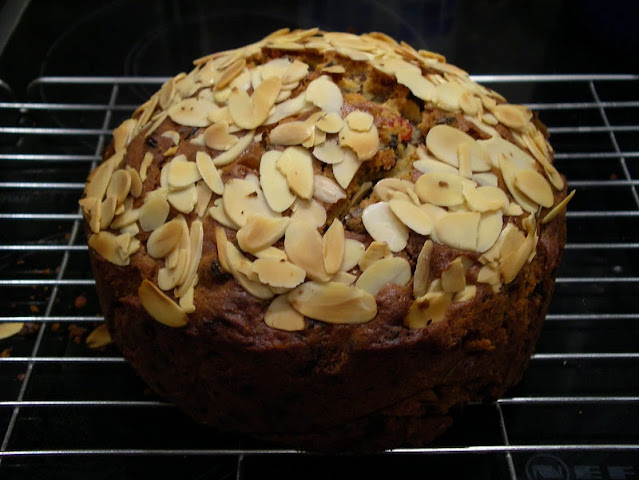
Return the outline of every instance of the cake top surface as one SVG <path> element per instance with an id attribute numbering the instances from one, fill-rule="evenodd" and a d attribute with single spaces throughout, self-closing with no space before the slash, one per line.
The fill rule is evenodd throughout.
<path id="1" fill-rule="evenodd" d="M 110 154 L 89 176 L 81 203 L 90 231 L 89 246 L 112 264 L 125 267 L 140 254 L 149 256 L 158 264 L 153 278 L 143 279 L 137 293 L 145 310 L 155 319 L 170 327 L 185 326 L 198 304 L 201 269 L 215 268 L 231 275 L 247 292 L 265 302 L 264 322 L 279 330 L 303 330 L 309 319 L 330 323 L 365 323 L 377 315 L 376 295 L 389 284 L 411 287 L 414 300 L 403 323 L 409 328 L 421 328 L 443 320 L 451 303 L 471 301 L 479 288 L 490 287 L 495 294 L 533 260 L 541 228 L 566 208 L 565 183 L 553 165 L 553 153 L 543 127 L 526 107 L 507 103 L 501 95 L 472 81 L 466 72 L 446 62 L 440 54 L 414 49 L 381 33 L 357 34 L 287 29 L 275 32 L 252 45 L 199 58 L 191 72 L 174 76 L 114 131 Z M 430 267 L 433 255 L 444 247 L 452 259 L 435 278 Z"/>

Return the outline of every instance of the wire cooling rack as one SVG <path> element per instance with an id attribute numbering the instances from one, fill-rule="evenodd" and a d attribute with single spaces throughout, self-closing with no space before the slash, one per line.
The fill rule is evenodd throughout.
<path id="1" fill-rule="evenodd" d="M 0 341 L 0 477 L 7 478 L 128 478 L 140 474 L 163 478 L 248 478 L 276 475 L 285 478 L 312 478 L 366 476 L 370 478 L 404 477 L 417 474 L 455 478 L 493 478 L 539 480 L 639 478 L 639 311 L 636 298 L 639 288 L 639 75 L 487 75 L 473 78 L 503 93 L 512 103 L 524 103 L 538 111 L 551 132 L 558 169 L 569 177 L 569 187 L 578 191 L 568 210 L 568 243 L 550 311 L 539 344 L 522 382 L 494 404 L 471 404 L 459 415 L 453 428 L 430 447 L 398 449 L 372 456 L 319 456 L 219 433 L 194 424 L 173 407 L 151 394 L 113 347 L 92 351 L 84 343 L 86 337 L 101 321 L 77 204 L 87 174 L 98 161 L 112 130 L 163 82 L 163 78 L 45 77 L 32 82 L 28 102 L 14 102 L 9 86 L 0 80 L 0 323 L 26 322 L 29 331 Z"/>

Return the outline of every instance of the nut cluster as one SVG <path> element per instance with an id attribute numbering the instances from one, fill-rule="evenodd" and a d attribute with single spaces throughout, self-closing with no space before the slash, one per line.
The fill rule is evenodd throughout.
<path id="1" fill-rule="evenodd" d="M 377 315 L 376 296 L 387 284 L 412 285 L 414 301 L 405 320 L 406 327 L 419 328 L 444 320 L 450 304 L 474 299 L 479 284 L 488 284 L 494 292 L 514 280 L 526 263 L 534 259 L 540 226 L 552 220 L 565 206 L 570 197 L 557 202 L 565 183 L 552 164 L 553 151 L 527 108 L 506 103 L 502 96 L 471 81 L 466 73 L 432 52 L 418 51 L 378 33 L 359 36 L 315 30 L 278 31 L 253 45 L 196 59 L 194 69 L 171 79 L 113 133 L 114 153 L 90 174 L 81 204 L 91 231 L 89 246 L 113 265 L 128 266 L 133 255 L 145 253 L 161 263 L 156 278 L 143 280 L 137 293 L 145 310 L 156 320 L 170 327 L 183 327 L 197 307 L 198 274 L 206 241 L 214 243 L 219 265 L 253 296 L 270 302 L 263 319 L 269 327 L 290 331 L 306 329 L 308 319 L 347 325 L 368 322 Z M 388 102 L 379 106 L 370 90 L 364 102 L 354 103 L 347 97 L 357 82 L 349 72 L 364 65 L 380 77 L 406 88 L 415 106 L 452 115 L 471 126 L 475 135 L 444 123 L 431 126 L 423 135 Z M 126 149 L 135 138 L 148 138 L 157 131 L 167 147 L 159 154 L 147 150 L 138 169 L 131 166 Z M 434 243 L 462 251 L 436 279 L 430 274 Z M 359 203 L 366 240 L 345 228 L 345 215 L 331 215 L 334 208 L 345 205 L 355 209 Z M 393 172 L 369 182 L 364 176 L 367 167 L 382 164 L 391 152 Z M 394 128 L 388 118 L 402 120 L 410 134 L 401 136 L 402 149 L 390 146 L 389 134 Z M 249 150 L 260 152 L 258 165 L 251 170 L 235 168 Z M 411 234 L 422 237 L 420 254 L 413 261 L 405 253 Z M 214 238 L 206 240 L 204 223 L 213 221 Z M 185 137 L 181 127 L 190 127 L 195 134 Z M 182 152 L 185 141 L 190 145 L 190 155 Z M 467 275 L 474 265 L 478 275 Z"/>

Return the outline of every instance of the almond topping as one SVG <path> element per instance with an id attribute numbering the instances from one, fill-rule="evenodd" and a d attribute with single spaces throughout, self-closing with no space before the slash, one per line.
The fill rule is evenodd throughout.
<path id="1" fill-rule="evenodd" d="M 247 130 L 251 130 L 263 124 L 268 118 L 271 107 L 274 105 L 281 88 L 280 78 L 272 77 L 265 80 L 256 88 L 251 97 L 244 91 L 235 89 L 228 98 L 228 106 L 229 112 L 235 124 Z"/>
<path id="2" fill-rule="evenodd" d="M 306 272 L 301 268 L 294 264 L 289 262 L 274 258 L 262 258 L 254 261 L 252 267 L 253 271 L 257 274 L 260 282 L 267 284 L 273 287 L 280 287 L 288 289 L 294 288 L 303 282 L 306 276 Z"/>
<path id="3" fill-rule="evenodd" d="M 226 87 L 233 80 L 240 74 L 246 65 L 245 59 L 241 58 L 234 62 L 225 69 L 217 82 L 215 86 L 216 90 L 220 90 Z"/>
<path id="4" fill-rule="evenodd" d="M 167 179 L 170 189 L 179 189 L 190 186 L 194 183 L 202 178 L 195 162 L 183 161 L 176 161 L 177 157 L 168 165 Z"/>
<path id="5" fill-rule="evenodd" d="M 476 285 L 466 285 L 463 290 L 454 294 L 452 299 L 453 303 L 458 303 L 467 301 L 471 300 L 475 298 L 477 289 Z"/>
<path id="6" fill-rule="evenodd" d="M 415 186 L 412 182 L 395 178 L 385 178 L 375 183 L 374 192 L 382 201 L 388 201 L 398 192 L 402 192 L 408 194 L 408 191 L 414 191 Z"/>
<path id="7" fill-rule="evenodd" d="M 286 331 L 297 331 L 304 330 L 306 327 L 304 316 L 298 312 L 291 306 L 286 297 L 286 295 L 280 295 L 273 300 L 265 313 L 264 321 L 269 327 Z"/>
<path id="8" fill-rule="evenodd" d="M 313 227 L 309 223 L 292 220 L 286 230 L 284 244 L 284 248 L 289 260 L 305 270 L 311 279 L 324 282 L 330 280 L 330 275 L 326 272 L 322 254 L 323 249 L 322 235 Z"/>
<path id="9" fill-rule="evenodd" d="M 470 164 L 473 171 L 486 171 L 490 170 L 490 166 L 487 156 L 477 142 L 469 135 L 455 128 L 445 125 L 437 125 L 431 128 L 426 137 L 426 145 L 431 153 L 443 162 L 455 167 L 459 166 L 458 150 L 459 146 L 463 144 L 468 145 L 468 155 L 470 159 Z"/>
<path id="10" fill-rule="evenodd" d="M 509 191 L 517 203 L 521 206 L 523 210 L 529 213 L 536 213 L 539 208 L 538 204 L 531 200 L 516 187 L 515 181 L 518 170 L 514 162 L 506 157 L 504 154 L 500 154 L 499 159 L 499 164 L 503 179 Z"/>
<path id="11" fill-rule="evenodd" d="M 500 260 L 499 267 L 499 271 L 503 279 L 504 283 L 511 283 L 517 275 L 526 262 L 531 252 L 534 245 L 534 234 L 529 234 L 517 250 L 507 255 L 504 255 Z M 502 254 L 505 252 L 502 248 Z"/>
<path id="12" fill-rule="evenodd" d="M 362 111 L 357 110 L 350 112 L 346 119 L 346 121 L 351 129 L 358 132 L 367 132 L 372 128 L 374 119 L 370 113 Z"/>
<path id="13" fill-rule="evenodd" d="M 469 207 L 474 211 L 483 212 L 506 209 L 509 204 L 509 201 L 507 195 L 500 188 L 488 186 L 475 187 L 470 184 L 464 184 L 462 188 L 463 194 Z"/>
<path id="14" fill-rule="evenodd" d="M 324 163 L 329 164 L 337 164 L 344 161 L 345 155 L 345 151 L 338 145 L 336 141 L 328 140 L 317 146 L 313 150 L 313 154 L 316 158 Z"/>
<path id="15" fill-rule="evenodd" d="M 169 254 L 178 244 L 182 235 L 182 224 L 177 220 L 171 220 L 152 232 L 148 238 L 146 248 L 150 256 L 154 258 L 163 258 Z"/>
<path id="16" fill-rule="evenodd" d="M 284 234 L 290 222 L 290 218 L 286 217 L 280 218 L 265 217 L 260 215 L 253 215 L 248 220 L 246 224 L 238 230 L 236 238 L 241 249 L 246 252 L 253 253 L 263 250 L 278 241 Z"/>
<path id="17" fill-rule="evenodd" d="M 543 219 L 541 223 L 544 224 L 548 223 L 554 219 L 563 209 L 565 209 L 568 203 L 572 198 L 576 192 L 574 189 L 565 199 L 554 207 Z"/>
<path id="18" fill-rule="evenodd" d="M 432 93 L 432 101 L 438 106 L 445 110 L 451 111 L 460 110 L 460 105 L 459 100 L 464 92 L 464 88 L 460 85 L 452 82 L 447 82 L 435 86 Z"/>
<path id="19" fill-rule="evenodd" d="M 387 242 L 373 241 L 360 256 L 358 263 L 361 270 L 364 271 L 376 262 L 382 259 L 392 257 L 392 253 Z"/>
<path id="20" fill-rule="evenodd" d="M 141 163 L 140 170 L 140 178 L 143 183 L 146 180 L 148 167 L 153 163 L 153 154 L 150 152 L 146 152 Z"/>
<path id="21" fill-rule="evenodd" d="M 443 291 L 453 293 L 463 291 L 466 285 L 465 272 L 462 263 L 462 257 L 457 257 L 441 275 L 441 283 Z"/>
<path id="22" fill-rule="evenodd" d="M 193 182 L 183 189 L 174 191 L 168 193 L 167 198 L 168 202 L 178 211 L 185 214 L 191 213 L 194 209 L 198 199 L 197 190 Z M 194 166 L 196 165 L 192 162 L 187 162 Z M 196 167 L 195 171 L 197 171 Z"/>
<path id="23" fill-rule="evenodd" d="M 430 277 L 430 264 L 433 247 L 433 243 L 431 240 L 427 240 L 424 244 L 417 258 L 414 275 L 413 288 L 413 294 L 415 298 L 421 297 L 427 292 L 428 284 Z"/>
<path id="24" fill-rule="evenodd" d="M 496 242 L 501 232 L 503 224 L 503 219 L 501 211 L 482 213 L 480 219 L 478 229 L 476 251 L 482 253 L 490 249 Z"/>
<path id="25" fill-rule="evenodd" d="M 447 311 L 452 302 L 452 294 L 444 292 L 429 292 L 415 300 L 412 304 L 404 321 L 405 325 L 409 328 L 424 328 L 434 323 L 441 322 L 445 317 Z"/>
<path id="26" fill-rule="evenodd" d="M 235 136 L 228 133 L 229 128 L 228 123 L 222 121 L 222 122 L 215 123 L 207 128 L 204 133 L 205 144 L 210 148 L 217 150 L 227 151 L 238 142 L 238 138 Z"/>
<path id="27" fill-rule="evenodd" d="M 101 201 L 104 197 L 111 180 L 116 161 L 109 159 L 101 164 L 90 173 L 85 190 L 86 197 L 94 197 Z M 119 156 L 125 152 L 123 150 Z"/>
<path id="28" fill-rule="evenodd" d="M 288 261 L 288 257 L 286 256 L 285 252 L 276 247 L 272 247 L 272 246 L 256 252 L 255 251 L 254 256 L 258 258 L 274 258 L 280 260 Z"/>
<path id="29" fill-rule="evenodd" d="M 331 225 L 327 230 L 323 237 L 323 259 L 326 272 L 330 275 L 335 274 L 340 268 L 342 264 L 344 256 L 344 247 L 345 241 L 344 232 L 344 228 L 342 224 L 338 219 L 334 219 Z"/>
<path id="30" fill-rule="evenodd" d="M 339 87 L 333 83 L 329 76 L 321 76 L 308 84 L 305 95 L 306 101 L 311 103 L 328 113 L 339 113 L 343 104 L 343 99 L 341 91 Z"/>
<path id="31" fill-rule="evenodd" d="M 343 149 L 344 155 L 343 162 L 332 164 L 332 171 L 336 180 L 342 188 L 347 189 L 362 163 L 362 162 L 352 150 L 348 149 Z"/>
<path id="32" fill-rule="evenodd" d="M 169 138 L 173 143 L 174 145 L 178 145 L 181 139 L 180 135 L 177 131 L 173 130 L 169 130 L 162 133 L 161 136 L 165 138 Z"/>
<path id="33" fill-rule="evenodd" d="M 432 98 L 436 86 L 423 77 L 421 70 L 417 69 L 401 69 L 395 73 L 397 80 L 397 82 L 409 88 L 412 94 L 425 101 L 430 101 Z"/>
<path id="34" fill-rule="evenodd" d="M 93 349 L 102 347 L 112 343 L 112 340 L 105 323 L 103 323 L 94 329 L 87 337 L 85 342 L 88 347 Z"/>
<path id="35" fill-rule="evenodd" d="M 332 112 L 334 113 L 329 113 L 324 116 L 317 121 L 316 127 L 323 131 L 327 133 L 336 133 L 340 131 L 343 125 L 343 121 L 339 113 Z"/>
<path id="36" fill-rule="evenodd" d="M 552 206 L 554 202 L 554 198 L 551 186 L 543 176 L 537 172 L 532 170 L 519 170 L 515 172 L 514 181 L 514 185 L 529 198 L 536 203 L 547 208 Z"/>
<path id="37" fill-rule="evenodd" d="M 281 173 L 285 175 L 290 189 L 300 197 L 305 199 L 309 199 L 313 196 L 314 178 L 312 159 L 311 154 L 305 148 L 299 147 L 288 147 L 283 151 L 281 156 L 277 160 L 277 168 Z"/>
<path id="38" fill-rule="evenodd" d="M 109 196 L 100 204 L 99 225 L 99 229 L 93 229 L 93 216 L 91 219 L 90 226 L 92 227 L 92 231 L 95 233 L 101 229 L 103 230 L 109 227 L 114 217 L 116 209 L 116 196 Z"/>
<path id="39" fill-rule="evenodd" d="M 470 181 L 458 175 L 445 172 L 430 172 L 420 176 L 415 183 L 415 191 L 422 202 L 433 204 L 439 206 L 446 206 L 448 207 L 462 204 L 464 200 L 463 191 L 463 184 Z"/>
<path id="40" fill-rule="evenodd" d="M 231 220 L 226 213 L 223 204 L 223 198 L 218 198 L 214 200 L 213 205 L 209 208 L 208 212 L 215 221 L 228 228 L 236 230 L 240 227 Z"/>
<path id="41" fill-rule="evenodd" d="M 140 225 L 143 231 L 152 231 L 164 224 L 169 213 L 170 209 L 168 202 L 161 194 L 148 194 L 145 199 L 145 202 L 139 210 L 139 218 Z"/>
<path id="42" fill-rule="evenodd" d="M 400 257 L 390 257 L 376 261 L 365 270 L 356 281 L 355 286 L 367 292 L 375 297 L 383 287 L 388 284 L 396 284 L 400 286 L 404 286 L 411 280 L 411 269 L 408 261 Z"/>
<path id="43" fill-rule="evenodd" d="M 223 197 L 223 205 L 228 218 L 233 222 L 240 227 L 244 226 L 251 215 L 260 215 L 268 217 L 280 216 L 271 210 L 259 186 L 245 179 L 241 179 L 233 178 L 225 186 Z"/>
<path id="44" fill-rule="evenodd" d="M 451 247 L 463 250 L 469 250 L 473 251 L 476 249 L 480 214 L 476 212 L 452 212 L 443 216 L 435 222 L 435 229 L 438 239 L 443 243 Z"/>
<path id="45" fill-rule="evenodd" d="M 270 133 L 269 137 L 272 144 L 277 145 L 299 145 L 311 136 L 313 132 L 313 127 L 302 121 L 293 121 L 291 122 L 283 123 L 275 127 Z"/>
<path id="46" fill-rule="evenodd" d="M 320 228 L 324 226 L 327 218 L 326 210 L 315 199 L 308 200 L 298 199 L 292 205 L 293 214 L 291 216 L 291 220 L 300 221 L 307 223 L 315 228 Z"/>
<path id="47" fill-rule="evenodd" d="M 137 120 L 133 119 L 127 119 L 121 124 L 113 130 L 113 137 L 114 151 L 117 152 L 126 148 L 129 144 L 136 129 L 137 125 Z"/>
<path id="48" fill-rule="evenodd" d="M 489 265 L 485 265 L 481 267 L 478 273 L 477 282 L 484 283 L 492 285 L 500 283 L 500 279 L 499 272 L 495 269 Z"/>
<path id="49" fill-rule="evenodd" d="M 342 263 L 339 270 L 346 272 L 357 266 L 365 251 L 365 245 L 358 241 L 354 239 L 346 238 L 344 246 L 344 253 Z M 390 249 L 389 254 L 390 256 Z"/>
<path id="50" fill-rule="evenodd" d="M 367 322 L 374 318 L 377 313 L 377 306 L 374 297 L 360 289 L 335 282 L 322 283 L 312 282 L 306 282 L 296 288 L 287 295 L 287 300 L 297 311 L 306 316 L 324 322 L 336 324 L 358 324 Z"/>
<path id="51" fill-rule="evenodd" d="M 398 252 L 402 250 L 406 247 L 409 234 L 409 230 L 395 215 L 387 202 L 379 202 L 368 206 L 362 211 L 362 221 L 367 231 L 375 240 L 388 243 L 389 247 L 392 252 Z"/>
<path id="52" fill-rule="evenodd" d="M 224 184 L 218 171 L 212 159 L 206 152 L 198 151 L 196 154 L 196 165 L 200 175 L 206 184 L 212 191 L 218 195 L 222 195 L 224 191 Z"/>
<path id="53" fill-rule="evenodd" d="M 329 178 L 316 174 L 314 177 L 314 191 L 313 195 L 315 199 L 325 203 L 334 204 L 343 199 L 346 198 L 346 193 L 337 183 Z"/>
<path id="54" fill-rule="evenodd" d="M 88 245 L 104 258 L 115 265 L 124 266 L 129 264 L 129 259 L 122 249 L 122 240 L 126 240 L 126 244 L 131 237 L 127 234 L 123 234 L 120 236 L 113 235 L 112 233 L 105 231 L 100 231 L 99 233 L 91 235 L 88 241 Z"/>
<path id="55" fill-rule="evenodd" d="M 422 209 L 411 201 L 403 200 L 399 198 L 393 198 L 388 203 L 392 211 L 397 217 L 403 223 L 412 230 L 421 235 L 429 235 L 433 227 L 433 222 L 429 215 Z"/>
<path id="56" fill-rule="evenodd" d="M 224 254 L 225 262 L 229 268 L 230 272 L 238 283 L 248 292 L 252 295 L 263 300 L 272 298 L 275 295 L 269 287 L 251 279 L 246 274 L 252 274 L 258 276 L 252 270 L 251 262 L 239 252 L 231 242 L 224 240 Z M 218 252 L 220 247 L 218 244 Z"/>
<path id="57" fill-rule="evenodd" d="M 24 322 L 7 322 L 5 323 L 0 323 L 0 340 L 6 339 L 20 332 L 24 326 Z"/>
<path id="58" fill-rule="evenodd" d="M 290 192 L 288 183 L 286 177 L 277 167 L 277 162 L 283 153 L 272 149 L 263 155 L 260 162 L 260 184 L 267 202 L 271 209 L 276 212 L 282 212 L 288 209 L 292 205 L 295 200 L 296 196 Z"/>
<path id="59" fill-rule="evenodd" d="M 349 147 L 356 153 L 358 158 L 363 161 L 373 158 L 377 152 L 380 144 L 379 139 L 379 134 L 376 126 L 372 124 L 370 129 L 366 131 L 357 131 L 352 129 L 349 125 L 349 118 L 357 112 L 352 112 L 347 117 L 339 133 L 339 145 L 343 147 Z"/>
<path id="60" fill-rule="evenodd" d="M 168 116 L 176 123 L 184 126 L 197 127 L 205 127 L 209 125 L 208 113 L 218 107 L 212 102 L 205 99 L 187 98 L 168 108 Z"/>
<path id="61" fill-rule="evenodd" d="M 138 171 L 134 169 L 127 165 L 126 169 L 131 179 L 131 183 L 129 192 L 134 198 L 138 198 L 141 195 L 143 188 L 142 182 Z"/>
<path id="62" fill-rule="evenodd" d="M 229 164 L 239 157 L 242 153 L 251 143 L 253 140 L 254 134 L 253 130 L 239 139 L 232 147 L 218 155 L 213 159 L 214 164 L 219 167 Z"/>
<path id="63" fill-rule="evenodd" d="M 152 283 L 148 280 L 144 279 L 139 287 L 138 292 L 142 305 L 150 316 L 160 323 L 169 327 L 175 328 L 187 325 L 187 315 L 175 302 L 168 297 Z"/>
<path id="64" fill-rule="evenodd" d="M 503 104 L 496 105 L 492 112 L 499 121 L 505 125 L 516 130 L 524 130 L 527 126 L 532 118 L 532 112 L 527 108 L 521 105 Z"/>

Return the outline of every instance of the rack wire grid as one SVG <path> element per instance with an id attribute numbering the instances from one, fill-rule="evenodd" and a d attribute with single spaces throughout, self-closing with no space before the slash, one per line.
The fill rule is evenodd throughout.
<path id="1" fill-rule="evenodd" d="M 346 456 L 324 457 L 218 433 L 198 425 L 148 391 L 113 347 L 91 351 L 83 339 L 101 320 L 77 203 L 87 174 L 97 163 L 113 129 L 163 82 L 164 78 L 108 78 L 44 77 L 31 83 L 27 102 L 15 102 L 6 83 L 0 83 L 0 288 L 0 322 L 25 322 L 29 331 L 0 341 L 0 473 L 5 478 L 124 478 L 139 474 L 188 478 L 252 478 L 273 474 L 285 478 L 365 475 L 371 478 L 413 472 L 444 472 L 451 478 L 560 479 L 639 479 L 639 309 L 635 298 L 639 277 L 639 75 L 486 75 L 473 78 L 501 92 L 512 102 L 528 104 L 549 127 L 558 169 L 567 175 L 570 189 L 578 190 L 568 209 L 568 242 L 551 306 L 537 350 L 521 383 L 495 403 L 470 405 L 459 414 L 452 429 L 430 447 L 397 449 L 367 457 Z"/>

